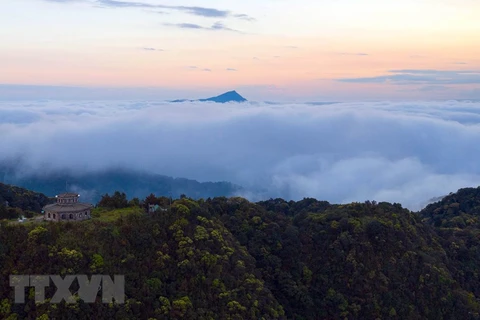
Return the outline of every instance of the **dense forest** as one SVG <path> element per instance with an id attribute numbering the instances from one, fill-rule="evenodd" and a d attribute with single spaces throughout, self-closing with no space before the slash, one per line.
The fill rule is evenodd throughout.
<path id="1" fill-rule="evenodd" d="M 0 319 L 249 319 L 478 319 L 480 310 L 480 230 L 478 225 L 480 189 L 467 188 L 450 195 L 418 212 L 411 212 L 398 204 L 367 202 L 338 205 L 309 198 L 298 201 L 276 199 L 255 203 L 236 197 L 230 198 L 222 197 L 194 200 L 183 195 L 177 200 L 151 195 L 144 199 L 127 199 L 127 194 L 120 192 L 103 196 L 88 221 L 73 223 L 30 222 L 22 224 L 3 221 L 0 228 Z M 72 304 L 35 303 L 30 290 L 26 304 L 13 304 L 13 289 L 8 284 L 10 274 L 121 274 L 125 275 L 126 304 L 102 304 L 100 294 L 96 303 L 88 304 L 80 300 Z M 36 210 L 28 200 L 17 203 L 19 210 Z M 147 213 L 148 204 L 158 205 L 156 213 Z M 38 195 L 31 193 L 32 201 L 40 203 Z M 52 298 L 53 285 L 45 296 Z"/>
<path id="2" fill-rule="evenodd" d="M 41 208 L 52 201 L 46 196 L 40 193 L 33 192 L 26 189 L 0 183 L 0 220 L 5 219 L 15 219 L 21 216 L 30 217 L 41 212 Z"/>

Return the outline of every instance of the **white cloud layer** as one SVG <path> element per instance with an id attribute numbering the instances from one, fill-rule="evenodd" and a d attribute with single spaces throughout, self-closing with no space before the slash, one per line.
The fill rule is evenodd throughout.
<path id="1" fill-rule="evenodd" d="M 292 199 L 311 197 L 336 203 L 368 200 L 399 202 L 413 210 L 419 209 L 428 199 L 446 194 L 459 188 L 480 185 L 480 103 L 451 101 L 441 102 L 396 102 L 344 103 L 318 106 L 285 104 L 281 105 L 256 104 L 169 103 L 144 101 L 102 102 L 74 102 L 36 101 L 32 102 L 0 102 L 0 161 L 23 155 L 27 169 L 45 171 L 66 168 L 93 171 L 118 166 L 204 181 L 230 181 L 255 191 L 245 195 L 252 200 L 273 197 Z"/>

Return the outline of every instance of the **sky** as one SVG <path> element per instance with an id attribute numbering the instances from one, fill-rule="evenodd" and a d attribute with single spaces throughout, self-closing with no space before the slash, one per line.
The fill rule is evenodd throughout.
<path id="1" fill-rule="evenodd" d="M 420 210 L 431 198 L 443 196 L 460 188 L 480 186 L 480 102 L 449 101 L 350 102 L 321 105 L 290 103 L 275 104 L 257 103 L 183 103 L 151 102 L 143 101 L 56 101 L 0 102 L 0 162 L 18 160 L 19 172 L 51 173 L 66 169 L 81 173 L 116 168 L 124 168 L 205 181 L 228 181 L 243 186 L 247 191 L 239 195 L 253 201 L 279 197 L 296 200 L 311 197 L 336 203 L 370 200 L 396 202 L 412 210 Z"/>
<path id="2" fill-rule="evenodd" d="M 17 0 L 0 2 L 0 100 L 57 99 L 151 99 L 204 98 L 235 89 L 249 100 L 295 102 L 309 101 L 410 100 L 480 99 L 480 2 L 476 0 L 298 0 L 244 0 L 240 1 L 188 0 L 171 1 L 153 0 Z"/>

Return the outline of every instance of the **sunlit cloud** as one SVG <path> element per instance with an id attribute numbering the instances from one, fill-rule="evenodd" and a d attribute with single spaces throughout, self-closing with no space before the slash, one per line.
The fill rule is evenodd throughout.
<path id="1" fill-rule="evenodd" d="M 131 8 L 154 9 L 159 9 L 179 11 L 189 14 L 209 18 L 223 18 L 232 17 L 253 22 L 255 19 L 246 14 L 233 13 L 227 10 L 222 10 L 213 8 L 194 6 L 176 6 L 156 4 L 152 4 L 143 2 L 131 1 L 103 0 L 98 0 L 92 3 L 91 1 L 85 0 L 41 0 L 44 1 L 62 3 L 74 3 L 78 2 L 91 3 L 97 7 L 112 8 Z"/>
<path id="2" fill-rule="evenodd" d="M 367 56 L 370 54 L 364 53 L 353 53 L 341 52 L 336 54 L 339 54 L 337 55 L 346 56 Z"/>
<path id="3" fill-rule="evenodd" d="M 456 70 L 452 71 L 438 70 L 416 70 L 406 69 L 404 70 L 393 70 L 389 71 L 390 74 L 386 75 L 370 77 L 346 78 L 338 79 L 342 82 L 363 83 L 384 83 L 407 84 L 480 84 L 480 70 Z"/>
<path id="4" fill-rule="evenodd" d="M 426 92 L 439 91 L 443 91 L 452 89 L 446 86 L 442 86 L 434 85 L 432 86 L 424 86 L 418 89 L 421 91 Z"/>
<path id="5" fill-rule="evenodd" d="M 197 24 L 189 23 L 164 23 L 165 26 L 176 27 L 176 28 L 185 29 L 201 30 L 218 31 L 229 31 L 234 32 L 241 33 L 241 31 L 235 30 L 230 28 L 226 26 L 222 23 L 221 22 L 217 22 L 215 23 L 209 27 L 205 27 Z"/>
<path id="6" fill-rule="evenodd" d="M 159 49 L 150 47 L 146 47 L 142 48 L 142 50 L 147 51 L 164 51 L 163 49 Z"/>

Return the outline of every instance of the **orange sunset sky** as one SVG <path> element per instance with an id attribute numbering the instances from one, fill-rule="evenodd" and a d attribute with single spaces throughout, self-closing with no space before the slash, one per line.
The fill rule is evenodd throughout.
<path id="1" fill-rule="evenodd" d="M 0 38 L 0 98 L 41 98 L 47 89 L 68 90 L 60 97 L 68 98 L 72 88 L 81 88 L 88 99 L 91 92 L 107 88 L 111 99 L 116 91 L 129 90 L 129 97 L 141 98 L 148 89 L 148 98 L 193 98 L 215 95 L 234 88 L 248 99 L 298 101 L 325 100 L 394 99 L 480 99 L 480 2 L 473 0 L 367 0 L 363 1 L 351 0 L 260 0 L 224 1 L 202 0 L 167 1 L 155 0 L 17 0 L 1 2 Z"/>

